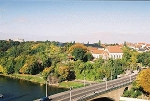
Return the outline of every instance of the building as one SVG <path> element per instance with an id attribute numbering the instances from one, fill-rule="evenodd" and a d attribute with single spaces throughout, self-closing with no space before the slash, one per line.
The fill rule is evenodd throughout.
<path id="1" fill-rule="evenodd" d="M 115 59 L 119 59 L 117 58 L 121 59 L 123 55 L 123 50 L 120 48 L 123 46 L 118 46 L 120 45 L 116 46 L 108 46 L 104 49 L 105 48 L 100 48 L 96 47 L 98 48 L 94 47 L 88 47 L 88 49 L 91 53 L 95 59 L 102 57 L 104 59 L 109 59 L 110 58 Z"/>
<path id="2" fill-rule="evenodd" d="M 117 46 L 107 46 L 104 51 L 103 54 L 103 59 L 109 59 L 107 58 L 117 59 L 121 59 L 123 55 L 123 49 L 122 51 L 121 47 Z"/>
<path id="3" fill-rule="evenodd" d="M 21 39 L 17 38 L 19 39 L 15 39 L 12 41 L 24 42 L 24 39 Z"/>
<path id="4" fill-rule="evenodd" d="M 101 46 L 97 44 L 85 44 L 85 46 L 87 46 L 89 51 L 93 56 L 95 59 L 102 57 L 102 54 L 104 50 L 104 47 Z"/>

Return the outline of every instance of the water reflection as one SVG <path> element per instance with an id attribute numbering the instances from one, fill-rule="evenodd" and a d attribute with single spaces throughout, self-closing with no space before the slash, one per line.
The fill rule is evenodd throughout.
<path id="1" fill-rule="evenodd" d="M 0 99 L 0 101 L 31 101 L 45 96 L 45 85 L 41 85 L 39 84 L 26 81 L 10 78 L 8 77 L 0 76 L 0 94 L 3 94 L 4 96 L 4 98 L 2 99 Z M 54 87 L 50 86 L 48 86 L 48 95 L 50 95 L 65 91 L 66 90 L 68 89 Z"/>

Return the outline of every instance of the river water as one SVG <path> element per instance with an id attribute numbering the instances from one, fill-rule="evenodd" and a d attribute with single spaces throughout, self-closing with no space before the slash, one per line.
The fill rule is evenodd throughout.
<path id="1" fill-rule="evenodd" d="M 45 87 L 46 87 L 45 85 L 41 85 L 37 83 L 34 83 L 26 81 L 10 78 L 8 77 L 0 76 L 0 94 L 3 94 L 4 95 L 4 99 L 0 98 L 0 101 L 33 101 L 33 100 L 41 98 L 45 96 L 45 91 L 46 93 Z M 48 86 L 48 95 L 50 95 L 65 91 L 68 89 L 54 87 L 50 86 Z"/>

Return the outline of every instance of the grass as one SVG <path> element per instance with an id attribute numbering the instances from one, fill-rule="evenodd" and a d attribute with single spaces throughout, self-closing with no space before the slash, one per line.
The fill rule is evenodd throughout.
<path id="1" fill-rule="evenodd" d="M 7 75 L 3 75 L 6 76 L 13 78 L 24 80 L 33 82 L 43 84 L 45 84 L 45 80 L 39 75 L 34 75 L 20 74 L 11 74 Z M 79 88 L 84 86 L 84 84 L 80 82 L 70 81 L 64 81 L 55 86 L 63 87 L 64 88 L 68 88 L 72 87 L 75 88 Z M 86 85 L 87 87 L 87 84 Z"/>
<path id="2" fill-rule="evenodd" d="M 11 74 L 13 75 L 9 75 L 7 76 L 11 77 L 24 80 L 33 82 L 40 83 L 44 84 L 45 82 L 45 81 L 41 76 L 37 75 L 33 75 L 21 74 Z"/>
<path id="3" fill-rule="evenodd" d="M 74 88 L 79 88 L 84 86 L 84 84 L 79 82 L 71 81 L 66 81 L 68 82 L 65 81 L 60 83 L 59 82 L 59 86 L 67 88 L 73 87 Z"/>

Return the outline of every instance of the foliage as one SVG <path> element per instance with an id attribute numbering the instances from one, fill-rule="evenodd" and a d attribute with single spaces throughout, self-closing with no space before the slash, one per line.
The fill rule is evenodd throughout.
<path id="1" fill-rule="evenodd" d="M 25 63 L 21 69 L 19 71 L 20 73 L 25 74 L 36 74 L 38 71 L 38 63 L 36 58 L 34 57 L 36 56 L 27 56 Z"/>
<path id="2" fill-rule="evenodd" d="M 72 51 L 71 55 L 72 54 L 73 57 L 74 55 L 74 59 L 77 60 L 83 60 L 86 52 L 82 49 L 80 48 L 76 48 Z"/>
<path id="3" fill-rule="evenodd" d="M 133 50 L 126 46 L 124 46 L 123 51 L 122 64 L 125 70 L 126 69 L 134 70 L 137 66 L 138 58 L 137 60 L 138 52 L 134 50 Z"/>
<path id="4" fill-rule="evenodd" d="M 69 48 L 69 52 L 72 53 L 74 49 L 79 48 L 83 50 L 85 52 L 87 52 L 87 47 L 82 44 L 78 43 L 77 43 L 73 45 Z"/>
<path id="5" fill-rule="evenodd" d="M 51 67 L 48 68 L 47 66 L 43 71 L 42 74 L 42 78 L 43 76 L 44 80 L 47 80 L 48 75 L 52 72 L 53 68 Z"/>
<path id="6" fill-rule="evenodd" d="M 143 88 L 143 90 L 149 94 L 150 94 L 150 79 L 149 81 L 150 75 L 150 68 L 146 69 L 145 69 L 141 71 L 138 75 L 136 79 L 136 81 L 139 86 Z"/>
<path id="7" fill-rule="evenodd" d="M 69 66 L 60 66 L 58 70 L 58 73 L 61 79 L 61 81 L 64 80 L 70 80 L 75 79 L 75 77 L 74 70 L 73 72 Z"/>
<path id="8" fill-rule="evenodd" d="M 5 68 L 0 65 L 0 73 L 6 74 L 7 72 Z"/>
<path id="9" fill-rule="evenodd" d="M 44 78 L 50 75 L 59 79 L 59 82 L 63 81 L 68 80 L 68 81 L 78 79 L 94 80 L 98 81 L 104 79 L 102 78 L 107 77 L 107 79 L 111 79 L 112 75 L 113 79 L 117 77 L 117 75 L 122 74 L 126 68 L 130 68 L 134 69 L 136 66 L 136 62 L 140 62 L 144 65 L 149 65 L 149 56 L 150 56 L 148 52 L 139 54 L 136 52 L 127 47 L 123 47 L 124 53 L 123 58 L 114 60 L 112 59 L 105 60 L 101 58 L 94 60 L 92 54 L 88 51 L 87 47 L 82 44 L 73 42 L 63 44 L 58 42 L 52 41 L 42 41 L 34 42 L 30 41 L 24 42 L 18 42 L 0 40 L 0 73 L 15 74 L 13 73 L 26 74 L 26 75 L 30 74 L 32 75 L 41 74 Z M 71 54 L 74 59 L 74 60 L 69 59 L 68 56 L 70 56 Z M 99 39 L 99 44 L 101 44 L 100 40 Z"/>
<path id="10" fill-rule="evenodd" d="M 141 89 L 138 87 L 136 82 L 133 82 L 132 85 L 131 89 L 128 89 L 123 92 L 123 96 L 125 97 L 129 97 L 136 98 L 141 95 L 142 95 Z"/>
<path id="11" fill-rule="evenodd" d="M 88 51 L 85 55 L 83 60 L 85 61 L 83 62 L 92 61 L 94 59 L 93 55 L 89 52 Z"/>
<path id="12" fill-rule="evenodd" d="M 7 74 L 10 74 L 14 73 L 14 58 L 13 57 L 9 57 L 7 64 L 6 63 Z"/>
<path id="13" fill-rule="evenodd" d="M 143 66 L 149 66 L 150 68 L 150 61 L 149 63 L 150 59 L 150 52 L 146 52 L 138 54 L 137 58 L 138 62 L 138 63 L 142 63 Z"/>
<path id="14" fill-rule="evenodd" d="M 71 54 L 74 58 L 76 60 L 81 60 L 85 62 L 90 61 L 94 59 L 91 53 L 89 51 L 88 53 L 87 47 L 82 44 L 77 43 L 73 45 L 72 45 L 69 50 Z"/>

